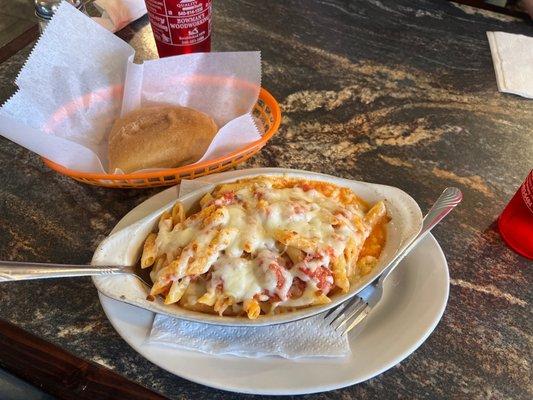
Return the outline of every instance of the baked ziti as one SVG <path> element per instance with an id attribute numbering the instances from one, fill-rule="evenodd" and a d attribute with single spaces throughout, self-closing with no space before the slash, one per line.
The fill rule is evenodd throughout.
<path id="1" fill-rule="evenodd" d="M 387 209 L 384 202 L 380 201 L 370 207 L 349 189 L 329 183 L 284 177 L 261 176 L 220 185 L 200 199 L 200 211 L 186 215 L 181 203 L 177 202 L 170 212 L 165 212 L 160 218 L 157 231 L 149 235 L 145 242 L 141 259 L 142 268 L 151 268 L 150 275 L 154 284 L 150 296 L 163 295 L 165 304 L 177 303 L 181 306 L 195 311 L 235 316 L 242 315 L 254 320 L 262 314 L 285 312 L 298 308 L 328 303 L 335 294 L 346 293 L 354 282 L 371 271 L 377 262 L 386 240 Z"/>

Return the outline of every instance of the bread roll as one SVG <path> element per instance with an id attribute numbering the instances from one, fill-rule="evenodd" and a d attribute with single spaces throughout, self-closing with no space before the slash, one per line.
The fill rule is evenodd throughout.
<path id="1" fill-rule="evenodd" d="M 211 117 L 194 109 L 176 106 L 155 106 L 144 108 L 134 111 L 115 121 L 109 136 L 109 166 L 112 173 L 118 168 L 127 173 L 148 168 L 170 168 L 193 163 L 202 157 L 218 130 L 217 126 Z"/>

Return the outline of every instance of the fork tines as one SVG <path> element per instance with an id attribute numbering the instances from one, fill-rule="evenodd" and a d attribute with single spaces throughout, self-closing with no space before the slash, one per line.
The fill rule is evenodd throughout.
<path id="1" fill-rule="evenodd" d="M 363 320 L 369 310 L 368 305 L 360 296 L 355 296 L 344 304 L 341 305 L 328 311 L 324 318 L 334 330 L 342 334 L 347 333 L 356 326 L 359 322 Z"/>

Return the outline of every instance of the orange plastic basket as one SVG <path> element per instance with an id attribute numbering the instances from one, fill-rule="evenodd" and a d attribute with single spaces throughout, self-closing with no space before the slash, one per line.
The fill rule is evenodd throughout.
<path id="1" fill-rule="evenodd" d="M 212 160 L 171 169 L 145 173 L 117 174 L 109 174 L 82 172 L 69 169 L 50 160 L 43 158 L 44 163 L 49 167 L 59 173 L 84 183 L 99 186 L 113 188 L 145 188 L 161 186 L 168 186 L 177 184 L 183 179 L 192 179 L 214 173 L 225 171 L 243 162 L 258 152 L 277 131 L 281 121 L 281 111 L 278 103 L 272 95 L 266 90 L 261 88 L 258 100 L 253 109 L 253 115 L 262 126 L 264 133 L 260 139 L 238 150 L 221 157 Z"/>

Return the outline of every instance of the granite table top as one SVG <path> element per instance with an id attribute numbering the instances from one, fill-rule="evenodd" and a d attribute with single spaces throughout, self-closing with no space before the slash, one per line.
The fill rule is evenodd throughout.
<path id="1" fill-rule="evenodd" d="M 533 166 L 533 102 L 519 97 L 498 92 L 485 31 L 502 31 L 533 35 L 532 25 L 520 20 L 443 1 L 403 0 L 396 1 L 294 0 L 260 2 L 221 0 L 214 3 L 213 49 L 220 51 L 260 49 L 262 53 L 263 84 L 281 103 L 284 118 L 279 132 L 263 150 L 240 168 L 269 166 L 304 169 L 399 187 L 412 195 L 425 210 L 446 185 L 454 185 L 464 190 L 464 203 L 434 232 L 448 259 L 451 279 L 449 304 L 437 329 L 417 351 L 391 370 L 362 384 L 335 391 L 305 397 L 311 399 L 356 398 L 399 398 L 532 399 L 532 263 L 512 252 L 503 243 L 495 227 L 496 218 Z M 160 190 L 112 190 L 83 185 L 50 170 L 33 154 L 0 136 L 0 260 L 87 263 L 94 249 L 127 211 Z M 6 283 L 0 286 L 0 317 L 85 359 L 94 361 L 172 399 L 227 399 L 252 397 L 215 390 L 178 378 L 150 363 L 130 348 L 113 329 L 104 314 L 95 289 L 89 278 Z M 118 33 L 135 47 L 140 60 L 157 55 L 146 16 Z M 15 91 L 14 79 L 31 49 L 25 48 L 0 65 L 0 101 L 4 101 Z"/>

